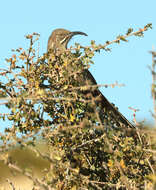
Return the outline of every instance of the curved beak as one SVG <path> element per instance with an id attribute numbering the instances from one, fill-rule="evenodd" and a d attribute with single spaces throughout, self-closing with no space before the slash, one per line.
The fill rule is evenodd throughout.
<path id="1" fill-rule="evenodd" d="M 74 32 L 69 32 L 67 36 L 60 42 L 63 43 L 65 42 L 65 47 L 67 50 L 67 47 L 68 43 L 73 36 L 77 35 L 81 35 L 88 36 L 86 33 L 78 31 L 72 31 Z"/>
<path id="2" fill-rule="evenodd" d="M 88 36 L 86 33 L 78 31 L 72 31 L 74 32 L 70 32 L 70 36 L 73 37 L 75 35 L 81 35 Z"/>

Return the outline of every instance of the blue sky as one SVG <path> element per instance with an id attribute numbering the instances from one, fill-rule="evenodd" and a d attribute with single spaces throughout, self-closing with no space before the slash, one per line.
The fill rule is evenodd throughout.
<path id="1" fill-rule="evenodd" d="M 149 110 L 153 110 L 150 88 L 152 79 L 148 66 L 153 62 L 149 52 L 154 45 L 156 50 L 156 10 L 156 0 L 133 0 L 129 1 L 119 0 L 111 0 L 107 1 L 103 0 L 99 0 L 95 1 L 91 0 L 81 0 L 77 1 L 67 0 L 56 0 L 58 1 L 50 0 L 39 1 L 35 0 L 26 0 L 21 1 L 17 0 L 6 0 L 0 2 L 0 18 L 1 22 L 0 39 L 0 68 L 3 68 L 4 64 L 4 59 L 10 56 L 12 48 L 25 47 L 27 46 L 24 36 L 29 33 L 36 32 L 40 33 L 40 53 L 44 53 L 46 50 L 48 37 L 55 28 L 64 28 L 72 31 L 79 30 L 88 34 L 88 37 L 80 36 L 75 36 L 70 44 L 77 42 L 85 45 L 89 45 L 91 40 L 95 40 L 97 44 L 99 43 L 104 44 L 106 40 L 111 40 L 115 39 L 117 35 L 126 33 L 127 29 L 131 27 L 137 30 L 148 23 L 153 23 L 153 29 L 146 32 L 144 38 L 130 37 L 128 43 L 123 42 L 119 45 L 116 44 L 112 45 L 112 52 L 102 52 L 94 57 L 95 63 L 90 70 L 99 84 L 109 84 L 117 81 L 126 85 L 125 87 L 107 88 L 102 88 L 101 90 L 106 97 L 117 106 L 122 113 L 131 121 L 132 119 L 132 111 L 127 108 L 130 106 L 140 110 L 137 114 L 138 121 L 145 119 L 148 121 L 152 120 Z"/>

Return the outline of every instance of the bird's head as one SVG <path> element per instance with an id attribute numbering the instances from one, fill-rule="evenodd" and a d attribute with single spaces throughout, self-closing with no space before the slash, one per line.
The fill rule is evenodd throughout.
<path id="1" fill-rule="evenodd" d="M 58 48 L 58 50 L 67 49 L 67 47 L 68 43 L 73 36 L 78 35 L 82 35 L 87 36 L 87 34 L 83 32 L 77 31 L 72 32 L 64 29 L 57 29 L 55 30 L 54 30 L 50 36 L 48 41 L 48 45 L 47 50 L 49 51 L 51 49 L 57 50 Z"/>

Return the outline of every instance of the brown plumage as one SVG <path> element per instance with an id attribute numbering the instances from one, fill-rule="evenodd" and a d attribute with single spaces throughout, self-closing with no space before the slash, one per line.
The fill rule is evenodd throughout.
<path id="1" fill-rule="evenodd" d="M 105 114 L 107 119 L 110 115 L 110 117 L 112 120 L 113 125 L 118 126 L 118 125 L 122 126 L 123 125 L 127 127 L 134 128 L 135 128 L 117 109 L 114 105 L 109 102 L 106 98 L 100 91 L 99 89 L 96 88 L 92 89 L 88 92 L 88 90 L 85 91 L 87 92 L 82 92 L 86 95 L 88 93 L 89 93 L 93 96 L 91 97 L 97 98 L 96 102 L 100 108 L 100 110 L 106 110 L 102 113 Z M 53 51 L 62 50 L 60 51 L 67 49 L 67 47 L 68 43 L 73 36 L 78 35 L 82 35 L 87 36 L 87 34 L 78 31 L 74 32 L 71 32 L 67 30 L 63 29 L 57 29 L 53 31 L 49 38 L 48 43 L 47 50 L 49 51 L 51 48 Z M 86 70 L 83 70 L 78 80 L 85 85 L 97 85 L 97 83 L 95 79 L 91 73 L 90 74 L 89 70 L 85 69 Z"/>

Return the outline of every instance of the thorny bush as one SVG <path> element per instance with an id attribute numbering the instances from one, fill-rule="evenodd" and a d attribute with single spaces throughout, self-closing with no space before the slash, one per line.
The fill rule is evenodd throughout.
<path id="1" fill-rule="evenodd" d="M 77 44 L 69 49 L 61 52 L 55 52 L 51 51 L 41 56 L 37 55 L 38 50 L 35 42 L 39 39 L 39 34 L 34 33 L 25 37 L 31 42 L 27 51 L 22 48 L 15 49 L 11 58 L 5 59 L 10 66 L 6 69 L 1 69 L 1 77 L 0 88 L 2 104 L 7 108 L 8 114 L 1 114 L 1 119 L 5 121 L 9 120 L 9 127 L 6 127 L 5 134 L 1 134 L 1 139 L 3 143 L 1 147 L 1 153 L 18 144 L 22 147 L 30 146 L 39 155 L 50 162 L 50 166 L 49 170 L 45 171 L 45 176 L 41 181 L 31 177 L 34 184 L 34 188 L 41 187 L 44 189 L 62 189 L 66 190 L 87 189 L 143 189 L 151 183 L 148 177 L 155 169 L 154 165 L 155 161 L 151 152 L 145 151 L 152 148 L 149 142 L 149 137 L 138 127 L 135 129 L 124 128 L 120 126 L 113 126 L 111 120 L 111 116 L 105 112 L 101 113 L 94 97 L 90 96 L 86 97 L 84 92 L 97 88 L 98 86 L 91 86 L 87 82 L 85 86 L 82 76 L 83 71 L 89 68 L 93 62 L 93 58 L 96 52 L 107 51 L 111 50 L 107 47 L 113 43 L 120 43 L 120 41 L 127 41 L 127 37 L 132 36 L 143 36 L 143 32 L 152 27 L 150 23 L 137 32 L 133 32 L 133 29 L 129 29 L 125 35 L 121 35 L 112 41 L 108 41 L 103 45 L 96 45 L 93 40 L 90 46 L 84 47 Z M 49 152 L 45 154 L 35 149 L 35 142 L 40 139 L 44 140 L 49 148 Z M 5 157 L 4 161 L 10 167 L 16 166 L 16 163 L 11 162 L 11 158 Z M 32 172 L 17 169 L 30 178 Z"/>

